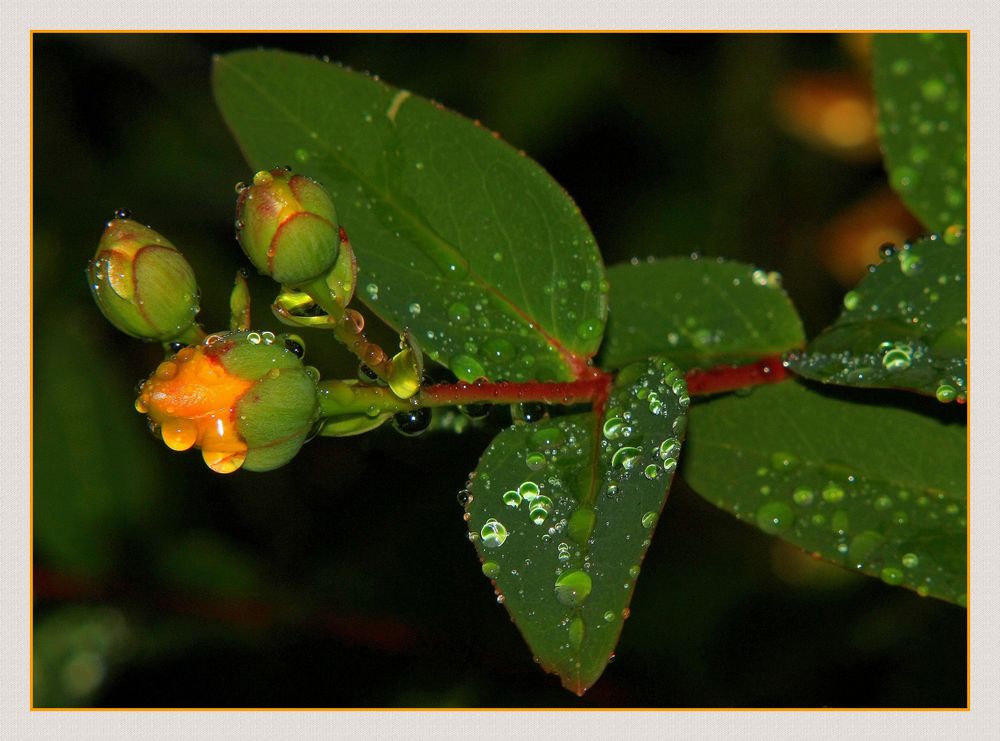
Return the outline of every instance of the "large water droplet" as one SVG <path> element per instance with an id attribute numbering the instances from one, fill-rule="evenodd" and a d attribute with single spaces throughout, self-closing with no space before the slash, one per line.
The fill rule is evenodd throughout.
<path id="1" fill-rule="evenodd" d="M 498 563 L 493 561 L 488 561 L 482 564 L 482 572 L 487 578 L 494 579 L 498 577 L 500 573 L 500 567 Z"/>
<path id="2" fill-rule="evenodd" d="M 449 368 L 459 380 L 469 382 L 474 381 L 479 378 L 485 377 L 485 370 L 479 361 L 470 355 L 460 354 L 451 358 L 449 364 Z"/>
<path id="3" fill-rule="evenodd" d="M 487 548 L 497 548 L 503 545 L 508 536 L 505 526 L 494 518 L 489 518 L 480 531 L 483 546 Z"/>
<path id="4" fill-rule="evenodd" d="M 795 516 L 791 507 L 783 502 L 769 502 L 758 509 L 755 517 L 758 527 L 765 532 L 773 534 L 786 531 L 794 524 Z"/>
<path id="5" fill-rule="evenodd" d="M 570 607 L 576 607 L 583 604 L 591 592 L 592 588 L 592 579 L 585 571 L 575 570 L 560 576 L 555 583 L 555 590 L 556 596 L 560 603 Z"/>

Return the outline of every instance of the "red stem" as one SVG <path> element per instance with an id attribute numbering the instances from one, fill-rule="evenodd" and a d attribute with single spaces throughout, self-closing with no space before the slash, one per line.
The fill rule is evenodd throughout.
<path id="1" fill-rule="evenodd" d="M 421 391 L 421 402 L 427 406 L 437 406 L 481 403 L 510 404 L 522 402 L 535 402 L 558 405 L 593 403 L 596 408 L 600 408 L 607 396 L 614 376 L 591 367 L 588 377 L 569 382 L 503 382 L 493 383 L 485 381 L 470 383 L 440 384 L 424 387 Z M 705 370 L 691 370 L 685 376 L 690 395 L 705 395 L 782 381 L 791 375 L 783 365 L 780 356 L 771 356 L 753 363 L 739 366 L 720 366 Z"/>
<path id="2" fill-rule="evenodd" d="M 753 363 L 739 366 L 719 366 L 705 370 L 691 370 L 686 375 L 689 395 L 705 395 L 783 381 L 792 376 L 782 363 L 780 356 L 770 356 Z"/>

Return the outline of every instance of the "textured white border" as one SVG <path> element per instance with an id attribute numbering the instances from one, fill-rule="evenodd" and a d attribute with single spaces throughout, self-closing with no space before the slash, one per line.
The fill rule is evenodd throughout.
<path id="1" fill-rule="evenodd" d="M 607 741 L 673 737 L 762 739 L 849 738 L 961 739 L 993 737 L 1000 725 L 997 699 L 998 633 L 993 616 L 998 609 L 1000 494 L 1000 459 L 990 445 L 997 417 L 998 301 L 1000 239 L 996 177 L 1000 170 L 1000 62 L 997 3 L 911 0 L 905 3 L 875 3 L 870 0 L 687 3 L 587 0 L 471 2 L 301 1 L 293 3 L 253 0 L 183 0 L 115 3 L 7 0 L 0 7 L 3 73 L 0 77 L 2 132 L 0 168 L 4 181 L 2 243 L 3 269 L 0 378 L 4 468 L 0 480 L 0 526 L 2 530 L 0 693 L 3 699 L 0 737 L 16 739 L 150 738 L 154 739 L 357 738 L 509 740 L 512 736 L 593 738 Z M 971 712 L 432 712 L 28 712 L 28 648 L 29 356 L 29 30 L 150 29 L 553 29 L 967 29 L 972 30 L 971 117 L 972 376 L 975 384 L 971 399 L 973 531 Z"/>

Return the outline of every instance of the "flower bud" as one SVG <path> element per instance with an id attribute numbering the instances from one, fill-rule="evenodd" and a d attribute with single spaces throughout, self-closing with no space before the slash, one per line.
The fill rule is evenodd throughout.
<path id="1" fill-rule="evenodd" d="M 257 269 L 282 284 L 294 287 L 309 283 L 326 275 L 336 262 L 340 244 L 340 237 L 334 205 L 324 188 L 317 182 L 303 175 L 294 175 L 282 168 L 276 168 L 269 172 L 261 171 L 254 176 L 253 185 L 241 189 L 237 202 L 236 235 L 245 253 Z"/>
<path id="2" fill-rule="evenodd" d="M 320 411 L 316 380 L 284 341 L 269 332 L 246 332 L 238 331 L 211 335 L 198 345 L 186 347 L 160 365 L 140 389 L 135 409 L 146 414 L 158 428 L 165 443 L 174 450 L 201 449 L 205 463 L 217 473 L 230 473 L 242 467 L 254 471 L 267 471 L 282 466 L 294 457 L 319 418 Z"/>
<path id="3" fill-rule="evenodd" d="M 87 272 L 91 292 L 100 310 L 115 327 L 134 337 L 155 341 L 168 341 L 181 335 L 192 325 L 199 308 L 198 289 L 193 271 L 183 255 L 165 238 L 155 231 L 128 218 L 116 218 L 109 222 L 101 238 L 94 258 L 90 261 Z"/>

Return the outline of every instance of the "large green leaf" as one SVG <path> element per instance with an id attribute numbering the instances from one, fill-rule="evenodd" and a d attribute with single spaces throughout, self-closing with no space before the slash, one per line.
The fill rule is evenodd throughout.
<path id="1" fill-rule="evenodd" d="M 684 467 L 684 478 L 705 498 L 759 528 L 843 566 L 947 600 L 964 604 L 966 591 L 966 428 L 904 409 L 831 397 L 796 380 L 758 388 L 747 396 L 727 395 L 692 408 Z"/>
<path id="2" fill-rule="evenodd" d="M 902 33 L 875 35 L 873 47 L 874 82 L 878 101 L 879 130 L 891 183 L 913 213 L 930 229 L 941 231 L 952 225 L 966 225 L 967 175 L 967 42 L 965 34 Z"/>
<path id="3" fill-rule="evenodd" d="M 581 695 L 600 676 L 614 649 L 628 611 L 642 559 L 668 492 L 683 437 L 688 399 L 682 373 L 666 360 L 655 358 L 626 367 L 619 375 L 602 410 L 508 428 L 497 436 L 477 466 L 467 510 L 470 532 L 483 563 L 483 571 L 492 581 L 539 663 L 546 669 L 559 674 L 565 687 Z"/>
<path id="4" fill-rule="evenodd" d="M 790 367 L 801 375 L 828 383 L 858 386 L 904 388 L 935 396 L 942 401 L 964 399 L 967 392 L 967 336 L 966 241 L 964 232 L 952 230 L 943 237 L 934 235 L 904 246 L 900 251 L 885 251 L 883 261 L 844 297 L 844 310 L 835 323 L 812 341 L 802 355 L 788 357 Z"/>
<path id="5" fill-rule="evenodd" d="M 801 347 L 805 341 L 801 321 L 787 296 L 781 288 L 779 276 L 742 263 L 705 259 L 670 258 L 652 262 L 636 262 L 613 266 L 607 273 L 611 284 L 609 318 L 605 344 L 599 357 L 602 367 L 613 369 L 660 352 L 685 369 L 739 363 Z"/>
<path id="6" fill-rule="evenodd" d="M 572 200 L 541 167 L 484 128 L 432 102 L 369 77 L 307 57 L 279 52 L 240 52 L 217 58 L 214 79 L 216 100 L 248 159 L 256 169 L 289 163 L 328 186 L 359 259 L 359 298 L 395 328 L 408 327 L 427 353 L 466 381 L 482 376 L 512 380 L 572 378 L 599 346 L 605 321 L 607 284 L 595 240 Z"/>

